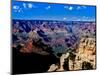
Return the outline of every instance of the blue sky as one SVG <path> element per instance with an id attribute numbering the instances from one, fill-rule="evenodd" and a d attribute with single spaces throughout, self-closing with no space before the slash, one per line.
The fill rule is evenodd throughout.
<path id="1" fill-rule="evenodd" d="M 95 21 L 96 13 L 96 7 L 94 6 L 76 5 L 66 4 L 51 4 L 47 3 L 31 2 L 24 2 L 12 1 L 12 19 L 16 19 L 31 20 L 52 20 L 67 21 Z"/>

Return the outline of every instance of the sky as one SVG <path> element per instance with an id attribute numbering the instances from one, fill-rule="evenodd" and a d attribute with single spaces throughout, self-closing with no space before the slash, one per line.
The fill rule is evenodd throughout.
<path id="1" fill-rule="evenodd" d="M 34 2 L 27 2 L 23 1 L 25 2 L 20 1 L 20 2 L 13 0 L 12 3 L 12 19 L 16 19 L 29 20 L 51 20 L 66 21 L 95 21 L 96 17 L 96 7 L 94 6 L 78 5 L 64 4 L 55 4 L 51 3 L 53 4 L 48 3 Z"/>

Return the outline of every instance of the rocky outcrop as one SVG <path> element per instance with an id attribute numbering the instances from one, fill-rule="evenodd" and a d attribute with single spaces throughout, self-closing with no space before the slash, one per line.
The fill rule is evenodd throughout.
<path id="1" fill-rule="evenodd" d="M 80 41 L 80 43 L 76 53 L 70 53 L 62 54 L 61 58 L 60 56 L 60 62 L 59 60 L 60 64 L 60 65 L 57 66 L 56 63 L 54 66 L 54 64 L 49 67 L 51 68 L 47 71 L 65 71 L 66 69 L 65 70 L 63 65 L 66 64 L 64 63 L 69 64 L 65 67 L 68 68 L 66 67 L 70 68 L 67 70 L 83 70 L 81 69 L 86 70 L 95 69 L 96 67 L 96 63 L 95 59 L 96 61 L 95 47 L 95 38 L 82 38 Z M 74 58 L 71 56 L 76 56 Z M 66 62 L 66 58 L 67 60 L 69 62 Z"/>

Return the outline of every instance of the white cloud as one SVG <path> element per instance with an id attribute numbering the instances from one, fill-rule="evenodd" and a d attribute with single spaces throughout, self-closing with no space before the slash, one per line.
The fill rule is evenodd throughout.
<path id="1" fill-rule="evenodd" d="M 13 11 L 18 13 L 21 12 L 20 8 L 19 10 L 15 10 Z"/>
<path id="2" fill-rule="evenodd" d="M 66 20 L 68 18 L 64 17 L 63 20 Z"/>
<path id="3" fill-rule="evenodd" d="M 33 6 L 30 2 L 28 5 L 28 8 L 32 8 Z"/>
<path id="4" fill-rule="evenodd" d="M 21 12 L 21 10 L 18 10 L 18 12 Z"/>
<path id="5" fill-rule="evenodd" d="M 47 6 L 46 9 L 50 9 L 51 7 L 52 6 Z"/>
<path id="6" fill-rule="evenodd" d="M 13 9 L 19 9 L 19 6 L 15 5 L 14 4 Z"/>
<path id="7" fill-rule="evenodd" d="M 19 6 L 15 5 L 13 6 L 14 12 L 21 12 L 21 8 Z"/>
<path id="8" fill-rule="evenodd" d="M 25 4 L 27 3 L 23 3 L 23 7 L 26 8 L 36 8 L 36 6 L 31 3 Z"/>
<path id="9" fill-rule="evenodd" d="M 80 10 L 81 8 L 81 6 L 77 6 L 77 10 Z"/>
<path id="10" fill-rule="evenodd" d="M 22 12 L 23 12 L 21 8 L 13 11 L 19 13 Z"/>
<path id="11" fill-rule="evenodd" d="M 73 10 L 73 7 L 71 6 L 70 5 L 69 10 Z"/>
<path id="12" fill-rule="evenodd" d="M 26 4 L 24 3 L 23 2 L 23 7 L 26 8 Z"/>
<path id="13" fill-rule="evenodd" d="M 89 20 L 90 18 L 86 16 L 84 16 L 83 15 L 82 20 Z"/>

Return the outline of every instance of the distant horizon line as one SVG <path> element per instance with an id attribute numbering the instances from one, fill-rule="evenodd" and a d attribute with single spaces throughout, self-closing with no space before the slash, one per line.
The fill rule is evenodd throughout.
<path id="1" fill-rule="evenodd" d="M 34 20 L 39 21 L 37 20 L 44 21 L 63 21 L 64 22 L 68 20 L 47 20 L 35 19 L 11 19 L 14 20 Z M 87 20 L 82 20 L 80 21 L 89 22 L 95 22 L 97 21 Z M 79 21 L 77 20 L 71 20 L 74 21 Z M 70 21 L 70 20 L 69 19 L 69 21 Z"/>

